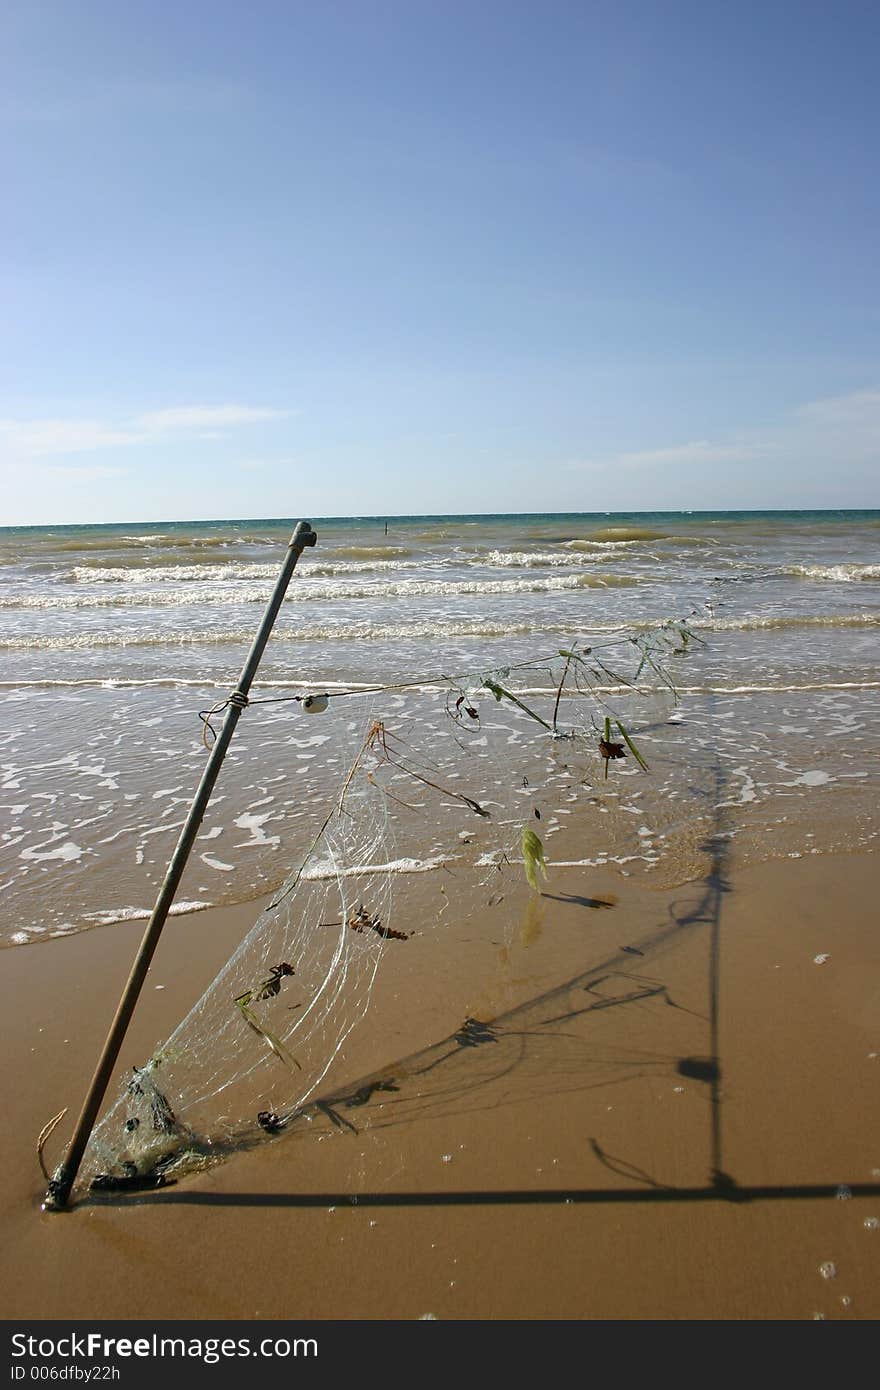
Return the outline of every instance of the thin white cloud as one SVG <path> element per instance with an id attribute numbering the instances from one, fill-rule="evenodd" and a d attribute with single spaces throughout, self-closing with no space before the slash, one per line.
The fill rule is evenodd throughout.
<path id="1" fill-rule="evenodd" d="M 795 416 L 815 427 L 845 428 L 849 432 L 857 431 L 868 439 L 880 444 L 880 390 L 870 389 L 831 398 L 822 399 L 800 407 Z"/>
<path id="2" fill-rule="evenodd" d="M 695 469 L 717 465 L 750 465 L 756 467 L 787 464 L 804 468 L 836 467 L 845 464 L 861 464 L 874 458 L 880 465 L 880 390 L 868 389 L 806 403 L 794 409 L 777 421 L 762 428 L 744 429 L 717 439 L 706 439 L 618 453 L 602 460 L 594 459 L 578 466 L 593 468 L 599 465 L 658 472 Z"/>
<path id="3" fill-rule="evenodd" d="M 225 405 L 216 407 L 206 406 L 178 407 L 147 413 L 138 417 L 136 423 L 148 432 L 159 432 L 195 429 L 213 429 L 218 427 L 248 424 L 283 417 L 290 412 L 274 409 L 250 407 L 238 405 Z"/>
<path id="4" fill-rule="evenodd" d="M 146 413 L 121 422 L 91 419 L 50 418 L 23 420 L 6 418 L 0 420 L 0 455 L 10 458 L 34 458 L 75 454 L 139 445 L 159 439 L 166 440 L 176 437 L 216 440 L 224 438 L 227 430 L 285 417 L 289 411 L 232 404 L 219 406 L 176 407 Z"/>
<path id="5" fill-rule="evenodd" d="M 113 447 L 121 447 L 141 442 L 145 435 L 124 427 L 116 427 L 105 422 L 92 420 L 48 419 L 24 421 L 0 419 L 0 440 L 6 452 L 29 457 L 86 452 Z"/>
<path id="6" fill-rule="evenodd" d="M 279 468 L 287 468 L 294 467 L 300 464 L 301 460 L 291 457 L 274 458 L 264 457 L 262 458 L 247 458 L 239 461 L 238 467 L 245 472 L 254 472 Z"/>
<path id="7" fill-rule="evenodd" d="M 129 469 L 110 465 L 48 464 L 36 464 L 33 470 L 37 476 L 52 479 L 83 483 L 127 476 Z"/>
<path id="8" fill-rule="evenodd" d="M 616 456 L 615 463 L 625 466 L 642 466 L 724 462 L 730 460 L 753 456 L 754 449 L 739 445 L 716 443 L 709 440 L 695 441 L 676 446 L 668 446 L 654 449 L 621 453 Z"/>

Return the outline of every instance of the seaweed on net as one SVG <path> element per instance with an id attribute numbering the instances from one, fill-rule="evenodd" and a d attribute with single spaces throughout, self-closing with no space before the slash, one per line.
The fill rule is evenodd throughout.
<path id="1" fill-rule="evenodd" d="M 523 828 L 524 801 L 537 792 L 550 750 L 559 746 L 588 765 L 630 752 L 642 768 L 646 764 L 612 702 L 621 694 L 632 695 L 644 667 L 662 672 L 665 653 L 686 646 L 680 624 L 671 632 L 621 633 L 600 647 L 575 644 L 526 662 L 460 677 L 422 678 L 411 702 L 441 695 L 451 737 L 434 724 L 429 755 L 411 733 L 415 723 L 394 728 L 380 701 L 390 693 L 398 698 L 408 685 L 305 698 L 328 703 L 334 747 L 347 771 L 309 846 L 247 935 L 175 1031 L 131 1077 L 92 1135 L 83 1172 L 96 1189 L 135 1187 L 203 1166 L 242 1146 L 276 1133 L 322 1095 L 350 1080 L 345 1044 L 368 1007 L 385 953 L 401 950 L 413 935 L 392 923 L 393 843 L 421 813 L 452 840 L 463 818 L 478 817 L 474 865 L 494 875 L 518 859 L 536 891 L 539 871 L 546 874 L 543 843 L 531 827 Z M 674 698 L 674 685 L 666 679 L 645 694 L 650 715 Z M 469 1045 L 493 1039 L 470 1025 L 462 1033 Z M 625 661 L 636 653 L 637 675 L 626 675 Z M 471 843 L 470 832 L 457 831 L 456 848 Z M 610 740 L 612 717 L 624 743 Z M 361 708 L 361 718 L 348 718 L 352 700 Z M 498 720 L 503 706 L 513 724 Z"/>

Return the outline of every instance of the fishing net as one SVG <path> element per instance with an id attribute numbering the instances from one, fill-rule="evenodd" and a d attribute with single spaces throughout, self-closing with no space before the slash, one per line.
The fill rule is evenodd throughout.
<path id="1" fill-rule="evenodd" d="M 666 669 L 669 654 L 685 652 L 692 635 L 681 624 L 664 624 L 649 632 L 608 634 L 597 644 L 583 641 L 517 665 L 455 676 L 439 675 L 385 687 L 286 696 L 291 717 L 320 716 L 323 761 L 338 780 L 288 875 L 240 945 L 169 1039 L 126 1077 L 121 1092 L 92 1135 L 82 1174 L 94 1189 L 135 1187 L 210 1164 L 231 1151 L 264 1140 L 318 1109 L 364 1071 L 351 1035 L 366 1015 L 386 958 L 441 940 L 451 918 L 464 912 L 477 884 L 492 904 L 506 875 L 538 888 L 550 837 L 567 832 L 564 804 L 611 777 L 639 775 L 645 764 L 638 733 L 668 718 L 676 697 Z M 444 870 L 436 910 L 412 917 L 392 903 L 392 887 L 417 871 Z M 470 1047 L 486 1024 L 471 1018 L 463 1026 Z M 260 718 L 259 698 L 247 717 Z"/>

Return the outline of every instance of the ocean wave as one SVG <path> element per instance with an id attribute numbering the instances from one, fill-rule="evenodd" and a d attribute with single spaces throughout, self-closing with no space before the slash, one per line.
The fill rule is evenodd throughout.
<path id="1" fill-rule="evenodd" d="M 793 565 L 782 571 L 787 575 L 815 580 L 834 582 L 880 581 L 880 565 L 874 564 L 842 563 L 828 566 L 818 565 Z"/>
<path id="2" fill-rule="evenodd" d="M 195 583 L 231 581 L 237 579 L 276 579 L 278 572 L 278 564 L 240 563 L 231 563 L 220 565 L 209 563 L 190 565 L 148 566 L 75 566 L 68 574 L 67 578 L 78 584 L 95 584 L 125 583 L 129 584 L 176 583 L 190 582 Z"/>
<path id="3" fill-rule="evenodd" d="M 768 629 L 798 629 L 822 627 L 857 628 L 861 627 L 872 628 L 880 626 L 880 612 L 864 613 L 848 614 L 819 614 L 759 616 L 749 614 L 739 618 L 689 619 L 687 625 L 692 628 L 713 631 L 750 631 Z"/>
<path id="4" fill-rule="evenodd" d="M 390 545 L 356 545 L 342 546 L 336 545 L 331 548 L 331 555 L 338 557 L 354 559 L 395 559 L 410 556 L 415 552 L 405 547 Z"/>
<path id="5" fill-rule="evenodd" d="M 140 534 L 105 536 L 80 536 L 76 537 L 47 535 L 40 538 L 39 547 L 41 552 L 69 553 L 74 552 L 88 553 L 129 552 L 134 548 L 195 550 L 231 548 L 246 544 L 266 546 L 281 546 L 281 538 L 257 533 L 228 534 L 224 535 L 202 535 L 168 532 L 152 532 Z"/>
<path id="6" fill-rule="evenodd" d="M 287 640 L 293 642 L 388 641 L 395 642 L 472 638 L 512 637 L 572 632 L 572 623 L 548 624 L 541 622 L 505 623 L 497 619 L 455 620 L 430 620 L 408 623 L 384 623 L 365 620 L 359 622 L 310 624 L 299 622 L 293 627 L 276 626 L 271 637 L 274 645 Z M 253 638 L 252 628 L 221 627 L 192 632 L 176 631 L 161 634 L 154 629 L 129 632 L 105 631 L 44 637 L 29 635 L 0 640 L 0 650 L 83 650 L 125 648 L 191 647 L 249 645 Z M 608 631 L 617 630 L 609 624 Z"/>
<path id="7" fill-rule="evenodd" d="M 356 584 L 340 582 L 333 584 L 311 582 L 299 584 L 287 594 L 286 603 L 347 600 L 428 597 L 444 599 L 471 596 L 561 592 L 586 588 L 631 587 L 639 582 L 635 577 L 613 574 L 579 574 L 526 579 L 458 581 L 432 580 L 407 580 L 391 583 Z M 173 608 L 235 606 L 267 602 L 272 592 L 271 586 L 228 585 L 196 590 L 189 589 L 139 590 L 134 592 L 0 596 L 0 610 L 71 611 L 117 608 Z"/>
<path id="8" fill-rule="evenodd" d="M 497 568 L 544 568 L 580 566 L 591 562 L 596 563 L 620 558 L 620 553 L 606 545 L 588 552 L 567 550 L 551 552 L 541 551 L 507 551 L 495 550 L 467 557 L 464 562 L 469 566 L 482 565 Z"/>
<path id="9" fill-rule="evenodd" d="M 639 540 L 633 539 L 603 540 L 574 538 L 561 543 L 569 550 L 578 552 L 599 553 L 607 552 L 614 549 L 628 549 L 639 544 Z"/>
<path id="10" fill-rule="evenodd" d="M 148 920 L 152 914 L 152 908 L 136 907 L 126 907 L 124 908 L 114 908 L 84 914 L 83 919 L 91 925 L 100 926 L 129 921 Z M 209 901 L 199 900 L 175 902 L 168 910 L 168 915 L 173 916 L 186 915 L 204 910 L 212 905 Z"/>
<path id="11" fill-rule="evenodd" d="M 630 526 L 607 526 L 596 530 L 591 537 L 586 539 L 616 542 L 628 541 L 633 542 L 662 540 L 670 538 L 668 533 L 644 527 Z"/>
<path id="12" fill-rule="evenodd" d="M 350 560 L 342 563 L 324 562 L 309 562 L 307 566 L 298 571 L 297 578 L 303 582 L 315 577 L 319 578 L 372 573 L 389 573 L 425 567 L 420 560 L 405 560 L 371 559 L 373 560 Z"/>
<path id="13" fill-rule="evenodd" d="M 278 563 L 230 562 L 219 565 L 208 562 L 196 564 L 159 566 L 75 566 L 66 576 L 68 581 L 83 584 L 98 584 L 121 583 L 140 585 L 175 583 L 198 583 L 229 582 L 237 580 L 276 580 L 279 572 Z M 297 582 L 313 577 L 329 577 L 356 573 L 387 572 L 415 568 L 419 562 L 412 561 L 372 560 L 338 563 L 309 563 L 297 571 Z"/>
<path id="14" fill-rule="evenodd" d="M 534 636 L 563 633 L 569 637 L 578 627 L 571 617 L 564 623 L 543 622 L 539 616 L 532 622 L 514 621 L 506 622 L 498 616 L 481 619 L 456 618 L 416 620 L 412 622 L 383 622 L 367 618 L 349 622 L 309 622 L 299 616 L 294 626 L 275 626 L 273 642 L 407 641 L 442 641 L 447 639 Z M 250 644 L 253 634 L 251 627 L 223 627 L 189 631 L 160 632 L 154 628 L 43 636 L 31 634 L 0 639 L 0 650 L 82 650 L 129 647 L 135 648 L 224 646 Z M 821 627 L 851 629 L 880 627 L 880 612 L 843 615 L 757 616 L 723 619 L 691 619 L 688 625 L 697 630 L 721 631 L 795 630 Z M 627 623 L 589 623 L 589 634 L 625 633 L 655 630 L 660 623 L 646 620 Z"/>

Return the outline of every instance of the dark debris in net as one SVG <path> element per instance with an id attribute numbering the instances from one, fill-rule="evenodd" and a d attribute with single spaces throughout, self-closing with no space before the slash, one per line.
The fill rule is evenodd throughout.
<path id="1" fill-rule="evenodd" d="M 454 1036 L 454 1040 L 462 1047 L 472 1047 L 487 1043 L 493 1043 L 499 1041 L 492 1025 L 468 1016 L 462 1027 Z"/>

